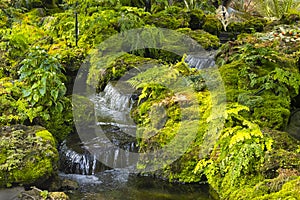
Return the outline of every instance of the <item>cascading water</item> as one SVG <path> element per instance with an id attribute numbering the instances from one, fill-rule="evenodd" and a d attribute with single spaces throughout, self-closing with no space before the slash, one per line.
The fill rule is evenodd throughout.
<path id="1" fill-rule="evenodd" d="M 215 66 L 215 57 L 216 51 L 200 51 L 202 52 L 193 53 L 195 54 L 190 54 L 186 57 L 185 61 L 191 68 L 195 68 L 199 70 L 204 69 Z"/>
<path id="2" fill-rule="evenodd" d="M 118 83 L 108 83 L 103 92 L 99 94 L 91 96 L 90 100 L 94 103 L 96 120 L 95 127 L 95 132 L 103 132 L 110 142 L 103 142 L 103 138 L 92 133 L 88 140 L 80 141 L 79 137 L 69 138 L 66 142 L 62 143 L 60 150 L 61 160 L 61 170 L 60 177 L 74 180 L 79 183 L 79 190 L 69 194 L 71 199 L 103 199 L 110 200 L 114 199 L 131 200 L 143 200 L 154 199 L 158 200 L 169 199 L 184 199 L 188 200 L 197 199 L 211 199 L 209 194 L 207 185 L 190 185 L 172 184 L 149 177 L 139 177 L 121 168 L 135 162 L 131 162 L 130 152 L 137 152 L 136 141 L 136 125 L 130 117 L 130 111 L 134 102 L 136 95 L 131 95 L 135 92 L 130 91 L 130 86 L 123 82 L 119 81 Z M 214 52 L 202 52 L 190 55 L 185 59 L 189 65 L 198 69 L 203 69 L 214 66 Z M 110 163 L 109 167 L 105 166 L 99 161 L 104 161 L 103 163 Z"/>
<path id="3" fill-rule="evenodd" d="M 135 142 L 135 137 L 132 136 L 135 134 L 135 125 L 130 116 L 130 110 L 134 102 L 130 94 L 123 93 L 124 89 L 119 87 L 129 88 L 128 87 L 125 82 L 114 87 L 112 83 L 108 83 L 103 92 L 92 97 L 91 98 L 95 106 L 95 112 L 97 119 L 97 126 L 96 130 L 103 132 L 110 141 L 110 143 L 102 141 L 103 137 L 96 137 L 92 138 L 88 141 L 80 142 L 79 138 L 71 143 L 78 145 L 75 148 L 65 142 L 63 142 L 60 148 L 61 164 L 61 168 L 64 173 L 74 174 L 91 175 L 109 169 L 102 164 L 97 160 L 106 161 L 103 163 L 112 163 L 109 165 L 112 169 L 129 165 L 130 161 L 130 157 L 129 152 L 136 152 L 137 148 Z M 120 151 L 121 147 L 124 151 Z"/>

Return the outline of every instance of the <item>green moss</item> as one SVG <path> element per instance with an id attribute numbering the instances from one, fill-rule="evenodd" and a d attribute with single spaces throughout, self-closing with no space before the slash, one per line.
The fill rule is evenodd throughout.
<path id="1" fill-rule="evenodd" d="M 300 159 L 299 161 L 300 156 L 299 153 L 297 153 L 291 152 L 283 149 L 279 149 L 269 152 L 270 153 L 266 154 L 265 159 L 266 160 L 261 170 L 269 176 L 273 174 L 272 173 L 276 172 L 276 170 L 280 168 L 289 169 L 295 169 L 299 171 L 300 169 Z"/>
<path id="2" fill-rule="evenodd" d="M 245 29 L 244 25 L 245 27 L 244 23 L 240 22 L 232 22 L 230 23 L 229 23 L 227 27 L 227 31 L 229 32 L 238 33 L 236 34 L 243 33 L 244 31 L 244 27 Z"/>
<path id="3" fill-rule="evenodd" d="M 232 33 L 234 35 L 232 36 L 243 33 L 247 33 L 262 32 L 264 29 L 267 23 L 267 20 L 262 18 L 251 17 L 250 19 L 247 19 L 243 22 L 231 22 L 227 27 L 227 31 Z"/>
<path id="4" fill-rule="evenodd" d="M 217 36 L 212 35 L 202 30 L 196 30 L 192 31 L 191 29 L 187 28 L 180 28 L 182 29 L 177 29 L 177 31 L 186 35 L 197 41 L 204 49 L 216 49 L 220 46 L 220 42 Z"/>
<path id="5" fill-rule="evenodd" d="M 191 28 L 193 30 L 197 29 L 201 29 L 205 22 L 206 18 L 205 14 L 204 14 L 203 10 L 197 9 L 193 10 L 190 10 L 192 11 L 188 12 L 190 19 L 189 24 L 189 28 Z"/>
<path id="6" fill-rule="evenodd" d="M 155 25 L 156 27 L 172 29 L 174 30 L 179 28 L 188 27 L 189 18 L 187 14 L 187 13 L 184 12 L 182 8 L 177 7 L 173 6 L 171 6 L 164 10 L 146 17 L 145 20 L 146 23 Z"/>
<path id="7" fill-rule="evenodd" d="M 295 24 L 300 21 L 300 13 L 298 10 L 297 12 L 293 11 L 288 13 L 287 13 L 282 16 L 280 20 L 280 23 L 285 24 Z"/>
<path id="8" fill-rule="evenodd" d="M 102 63 L 100 66 L 100 62 L 97 62 L 90 67 L 87 82 L 90 85 L 96 86 L 97 91 L 102 91 L 108 82 L 108 81 L 112 81 L 117 80 L 120 78 L 128 71 L 135 68 L 147 66 L 148 65 L 153 66 L 158 65 L 159 62 L 153 59 L 141 57 L 129 54 L 125 54 L 121 56 L 114 58 L 102 58 Z"/>
<path id="9" fill-rule="evenodd" d="M 266 26 L 267 20 L 262 18 L 253 18 L 244 22 L 244 32 L 249 33 L 257 32 L 261 32 L 263 31 L 265 26 Z"/>
<path id="10" fill-rule="evenodd" d="M 52 135 L 49 131 L 45 130 L 41 130 L 43 131 L 39 131 L 35 133 L 36 135 L 37 136 L 41 138 L 42 138 L 42 140 L 46 141 L 46 142 L 51 144 L 52 146 L 56 146 L 56 142 Z"/>
<path id="11" fill-rule="evenodd" d="M 231 192 L 228 196 L 227 198 L 230 199 L 246 199 L 244 200 L 251 199 L 259 200 L 264 199 L 266 200 L 271 199 L 298 199 L 300 193 L 299 190 L 299 175 L 297 178 L 297 172 L 296 174 L 294 173 L 296 172 L 285 170 L 280 171 L 282 172 L 279 176 L 273 179 L 268 179 L 264 180 L 253 186 L 247 186 L 239 189 L 233 190 Z"/>
<path id="12" fill-rule="evenodd" d="M 58 153 L 56 147 L 55 139 L 53 137 L 49 132 L 41 127 L 29 127 L 18 125 L 17 126 L 5 127 L 0 130 L 1 141 L 0 144 L 1 151 L 0 176 L 0 187 L 5 187 L 6 185 L 17 184 L 29 185 L 34 184 L 41 184 L 51 177 L 57 171 Z"/>
<path id="13" fill-rule="evenodd" d="M 287 198 L 288 196 L 287 193 L 288 194 L 292 195 L 290 196 L 289 197 L 292 197 L 296 199 L 299 198 L 300 194 L 300 177 L 299 177 L 294 180 L 292 180 L 286 183 L 282 186 L 282 190 L 278 192 L 278 193 L 274 195 L 274 199 L 276 198 L 283 197 Z"/>
<path id="14" fill-rule="evenodd" d="M 248 44 L 257 42 L 256 38 L 246 36 L 242 40 L 241 38 L 230 45 L 224 45 L 221 49 L 217 63 L 221 66 L 219 69 L 223 79 L 227 93 L 227 100 L 233 102 L 237 101 L 240 103 L 249 107 L 251 111 L 250 118 L 262 127 L 267 127 L 279 130 L 284 130 L 287 125 L 290 114 L 290 104 L 291 100 L 298 92 L 298 83 L 300 79 L 296 65 L 295 60 L 288 55 L 286 55 L 276 49 L 276 47 L 270 47 L 269 43 L 265 44 Z M 245 42 L 249 42 L 246 44 L 242 44 Z"/>
<path id="15" fill-rule="evenodd" d="M 274 104 L 270 104 L 272 105 L 276 104 L 275 108 L 271 106 L 264 107 L 265 105 L 271 105 L 266 103 L 265 104 L 266 100 L 262 105 L 262 107 L 256 108 L 254 108 L 253 119 L 262 127 L 267 127 L 272 128 L 278 130 L 283 130 L 287 125 L 290 114 L 290 112 L 289 108 L 284 108 L 277 105 L 280 102 L 276 101 L 278 102 L 270 101 Z"/>
<path id="16" fill-rule="evenodd" d="M 205 24 L 204 22 L 202 29 L 203 27 L 203 30 L 213 35 L 219 35 L 219 33 L 220 33 L 222 29 L 222 25 L 220 21 L 217 19 L 215 15 L 207 15 L 206 17 Z"/>
<path id="17" fill-rule="evenodd" d="M 263 129 L 264 134 L 265 134 L 273 139 L 273 143 L 272 145 L 274 149 L 283 149 L 289 151 L 296 152 L 298 148 L 298 145 L 300 145 L 300 142 L 292 137 L 286 132 L 278 131 L 270 129 Z"/>

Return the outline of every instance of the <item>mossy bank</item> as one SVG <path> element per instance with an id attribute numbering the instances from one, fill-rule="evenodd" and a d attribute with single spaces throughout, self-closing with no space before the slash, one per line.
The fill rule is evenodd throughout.
<path id="1" fill-rule="evenodd" d="M 58 165 L 58 153 L 55 140 L 50 132 L 39 126 L 34 126 L 30 127 L 21 125 L 17 125 L 13 126 L 2 127 L 0 131 L 1 140 L 0 145 L 1 152 L 0 169 L 1 167 L 0 176 L 0 187 L 10 187 L 14 185 L 41 185 L 56 173 Z"/>

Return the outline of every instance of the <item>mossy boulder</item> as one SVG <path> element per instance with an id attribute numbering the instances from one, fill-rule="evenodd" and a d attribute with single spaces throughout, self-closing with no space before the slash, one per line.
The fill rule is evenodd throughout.
<path id="1" fill-rule="evenodd" d="M 190 10 L 192 11 L 188 12 L 190 19 L 189 24 L 189 28 L 193 29 L 191 30 L 201 29 L 204 24 L 206 19 L 206 15 L 204 14 L 203 10 L 196 9 L 194 10 Z"/>
<path id="2" fill-rule="evenodd" d="M 250 19 L 245 21 L 244 24 L 244 32 L 248 33 L 257 32 L 262 32 L 267 23 L 267 20 L 263 18 L 250 18 Z"/>
<path id="3" fill-rule="evenodd" d="M 87 80 L 87 84 L 96 87 L 97 92 L 101 91 L 105 88 L 106 84 L 110 81 L 115 81 L 119 79 L 129 70 L 141 67 L 150 66 L 154 66 L 159 64 L 159 61 L 158 61 L 154 59 L 137 56 L 130 54 L 125 54 L 121 56 L 116 58 L 115 59 L 110 57 L 106 58 L 102 58 L 102 61 L 97 62 L 93 63 L 89 69 L 89 74 Z"/>
<path id="4" fill-rule="evenodd" d="M 188 27 L 189 23 L 189 17 L 187 13 L 183 11 L 183 9 L 179 7 L 173 6 L 170 7 L 164 10 L 153 14 L 148 16 L 145 18 L 145 22 L 148 24 L 152 24 L 156 26 L 156 27 L 172 29 L 174 30 L 180 28 Z"/>
<path id="5" fill-rule="evenodd" d="M 223 27 L 220 21 L 215 15 L 209 14 L 210 15 L 206 15 L 206 19 L 204 24 L 203 25 L 203 30 L 213 35 L 220 35 L 218 34 L 222 31 Z"/>
<path id="6" fill-rule="evenodd" d="M 0 155 L 0 187 L 9 187 L 13 185 L 38 185 L 43 183 L 55 174 L 57 169 L 58 155 L 55 139 L 53 137 L 50 132 L 39 126 L 32 126 L 16 125 L 14 126 L 5 126 L 0 129 Z"/>
<path id="7" fill-rule="evenodd" d="M 283 130 L 286 128 L 290 114 L 291 100 L 297 95 L 300 81 L 299 70 L 294 56 L 279 48 L 263 38 L 264 35 L 261 36 L 262 39 L 245 34 L 240 36 L 238 40 L 223 45 L 219 54 L 217 61 L 227 92 L 227 100 L 231 102 L 239 101 L 238 102 L 249 107 L 251 111 L 251 119 L 262 127 L 267 127 L 279 130 Z"/>
<path id="8" fill-rule="evenodd" d="M 185 34 L 198 42 L 204 49 L 209 49 L 207 50 L 213 49 L 217 49 L 220 45 L 220 41 L 218 37 L 209 33 L 206 32 L 202 30 L 192 30 L 188 28 L 180 28 L 182 29 L 177 29 L 178 32 Z"/>
<path id="9" fill-rule="evenodd" d="M 230 42 L 222 46 L 217 56 L 218 71 L 222 77 L 227 97 L 225 110 L 222 117 L 210 116 L 212 107 L 211 98 L 213 92 L 204 87 L 200 90 L 194 91 L 199 101 L 198 108 L 192 110 L 188 102 L 190 95 L 185 98 L 186 102 L 182 104 L 173 101 L 172 92 L 165 88 L 163 89 L 156 84 L 149 85 L 149 80 L 152 75 L 165 81 L 176 78 L 171 72 L 159 74 L 153 72 L 145 73 L 143 78 L 139 77 L 140 89 L 143 89 L 142 100 L 133 111 L 134 118 L 139 126 L 139 134 L 143 137 L 138 141 L 141 152 L 150 152 L 164 147 L 178 135 L 179 127 L 188 125 L 184 134 L 188 135 L 195 131 L 196 137 L 185 152 L 174 162 L 161 168 L 152 174 L 169 179 L 170 181 L 191 182 L 197 182 L 206 180 L 221 199 L 267 199 L 286 198 L 297 199 L 299 192 L 298 188 L 300 164 L 299 143 L 286 133 L 281 131 L 285 129 L 290 115 L 291 101 L 298 93 L 300 82 L 299 70 L 297 64 L 298 57 L 290 51 L 285 51 L 281 46 L 288 46 L 288 43 L 279 43 L 275 40 L 266 39 L 267 33 L 254 34 L 241 34 L 236 41 Z M 149 165 L 155 164 L 159 160 L 156 156 L 150 159 L 146 157 L 140 157 L 139 167 L 146 170 Z M 156 114 L 154 118 L 151 108 L 162 107 L 165 111 L 164 115 Z M 205 72 L 189 70 L 189 77 L 196 77 Z M 200 112 L 201 119 L 194 118 L 196 111 Z M 177 151 L 182 146 L 176 146 L 173 151 Z M 218 129 L 218 136 L 211 131 Z M 189 29 L 180 29 L 189 34 Z M 168 155 L 163 155 L 165 160 L 169 159 Z M 218 97 L 219 107 L 222 101 Z M 257 23 L 252 20 L 253 26 Z M 193 120 L 199 123 L 192 124 Z M 217 71 L 209 69 L 212 73 Z M 161 116 L 166 121 L 161 121 Z M 222 127 L 217 126 L 223 123 Z"/>

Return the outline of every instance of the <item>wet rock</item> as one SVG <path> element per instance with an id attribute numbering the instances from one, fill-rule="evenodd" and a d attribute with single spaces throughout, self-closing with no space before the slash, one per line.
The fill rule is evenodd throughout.
<path id="1" fill-rule="evenodd" d="M 69 197 L 63 192 L 50 192 L 49 195 L 50 199 L 57 200 L 69 200 Z"/>
<path id="2" fill-rule="evenodd" d="M 79 184 L 75 181 L 68 179 L 63 179 L 61 187 L 61 189 L 66 190 L 77 190 L 79 188 Z"/>
<path id="3" fill-rule="evenodd" d="M 40 190 L 39 188 L 33 187 L 32 189 L 21 193 L 20 195 L 20 199 L 23 200 L 41 199 L 46 200 L 69 200 L 69 197 L 63 192 L 49 192 L 46 190 Z"/>
<path id="4" fill-rule="evenodd" d="M 0 199 L 7 200 L 17 199 L 19 197 L 20 193 L 24 191 L 24 188 L 22 187 L 13 187 L 15 188 L 4 189 L 0 189 Z"/>
<path id="5" fill-rule="evenodd" d="M 291 136 L 299 140 L 300 140 L 300 110 L 298 110 L 291 115 L 289 123 L 286 130 Z"/>

